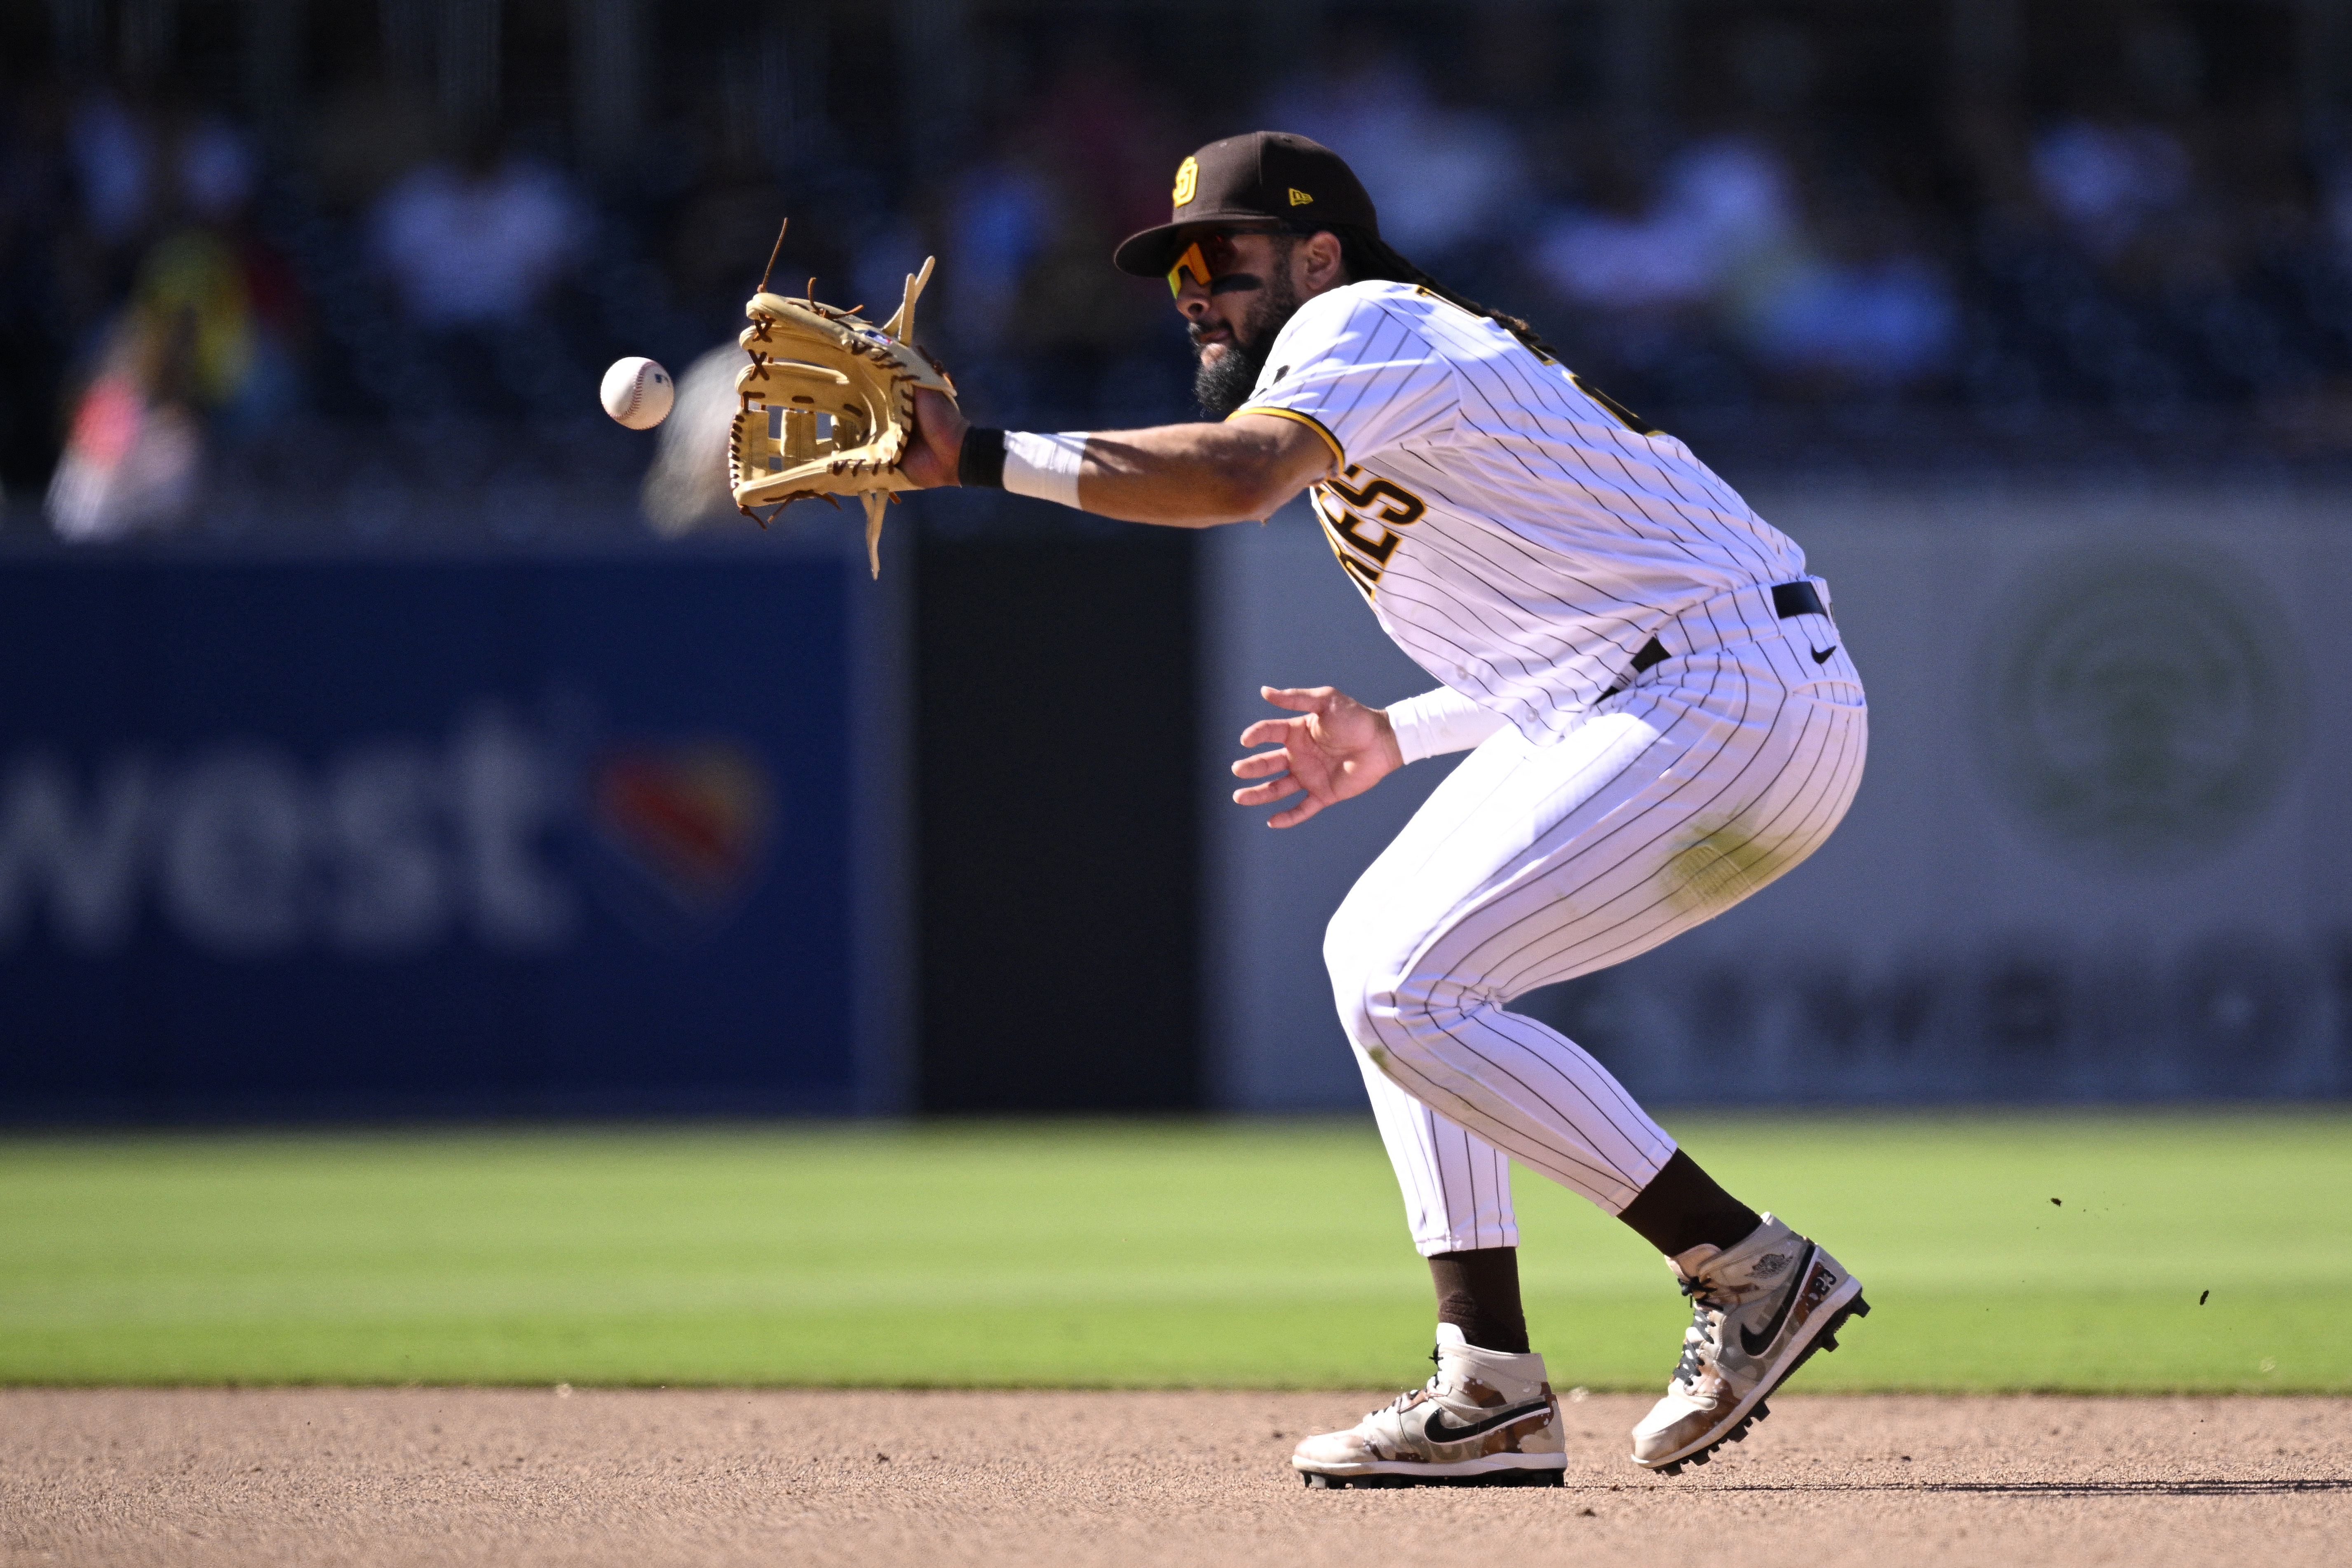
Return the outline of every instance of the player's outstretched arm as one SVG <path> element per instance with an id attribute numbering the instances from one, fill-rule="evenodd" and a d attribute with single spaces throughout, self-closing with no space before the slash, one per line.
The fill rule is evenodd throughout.
<path id="1" fill-rule="evenodd" d="M 1270 817 L 1269 826 L 1281 829 L 1304 822 L 1326 806 L 1363 793 L 1405 763 L 1385 710 L 1370 708 L 1335 689 L 1265 689 L 1260 692 L 1267 701 L 1303 715 L 1294 719 L 1258 721 L 1242 733 L 1243 746 L 1278 745 L 1280 749 L 1246 755 L 1231 765 L 1236 777 L 1268 781 L 1234 791 L 1235 803 L 1255 807 L 1303 793 L 1307 797 Z"/>
<path id="2" fill-rule="evenodd" d="M 1295 420 L 1246 413 L 1221 424 L 1184 424 L 1127 431 L 1090 433 L 1077 475 L 1077 502 L 1087 511 L 1127 521 L 1187 527 L 1205 527 L 1266 517 L 1302 489 L 1332 470 L 1332 448 L 1315 430 Z M 951 402 L 926 389 L 917 393 L 918 441 L 906 458 L 904 471 L 920 489 L 955 484 L 967 423 Z"/>
<path id="3" fill-rule="evenodd" d="M 1220 424 L 1183 424 L 1129 431 L 1096 433 L 1088 440 L 1080 476 L 1080 499 L 1086 510 L 1126 521 L 1196 527 L 1265 518 L 1308 485 L 1332 472 L 1332 447 L 1313 429 L 1294 420 L 1245 412 Z"/>

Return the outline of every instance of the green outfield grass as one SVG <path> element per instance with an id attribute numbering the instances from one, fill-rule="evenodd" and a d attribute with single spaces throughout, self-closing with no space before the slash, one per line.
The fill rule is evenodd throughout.
<path id="1" fill-rule="evenodd" d="M 0 1382 L 1389 1385 L 1423 1376 L 1432 1311 L 1424 1271 L 1405 1243 L 1394 1184 L 1369 1122 L 1120 1123 L 11 1138 L 0 1142 Z M 2352 1118 L 2336 1113 L 2213 1116 L 1667 1119 L 1688 1149 L 1735 1189 L 1822 1239 L 1864 1279 L 1876 1313 L 1802 1376 L 1808 1389 L 2352 1390 L 2352 1338 L 2335 1319 L 2352 1287 Z M 1618 1224 L 1522 1172 L 1523 1255 L 1532 1328 L 1559 1384 L 1662 1386 L 1686 1314 L 1662 1263 Z"/>

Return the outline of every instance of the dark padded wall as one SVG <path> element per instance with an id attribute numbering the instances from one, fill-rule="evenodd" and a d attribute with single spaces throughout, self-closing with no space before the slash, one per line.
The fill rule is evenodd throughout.
<path id="1" fill-rule="evenodd" d="M 1196 777 L 1193 768 L 1195 633 L 1192 535 L 1176 530 L 1137 530 L 1088 538 L 927 540 L 921 550 L 917 599 L 921 1017 L 918 1101 L 929 1112 L 1177 1110 L 1201 1104 Z"/>

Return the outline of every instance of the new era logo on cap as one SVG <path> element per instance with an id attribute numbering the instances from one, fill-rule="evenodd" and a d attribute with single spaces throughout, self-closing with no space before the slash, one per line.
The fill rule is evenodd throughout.
<path id="1" fill-rule="evenodd" d="M 1289 205 L 1293 206 L 1312 203 L 1315 197 L 1295 187 L 1290 187 L 1287 194 Z"/>

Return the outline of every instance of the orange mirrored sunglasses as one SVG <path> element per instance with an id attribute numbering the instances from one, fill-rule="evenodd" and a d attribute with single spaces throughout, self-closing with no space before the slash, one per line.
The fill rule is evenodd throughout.
<path id="1" fill-rule="evenodd" d="M 1205 290 L 1212 287 L 1213 278 L 1209 257 L 1214 254 L 1220 266 L 1229 266 L 1232 259 L 1231 239 L 1240 235 L 1281 233 L 1285 231 L 1270 228 L 1216 230 L 1189 244 L 1166 275 L 1172 297 L 1181 297 L 1185 276 L 1189 274 Z"/>

